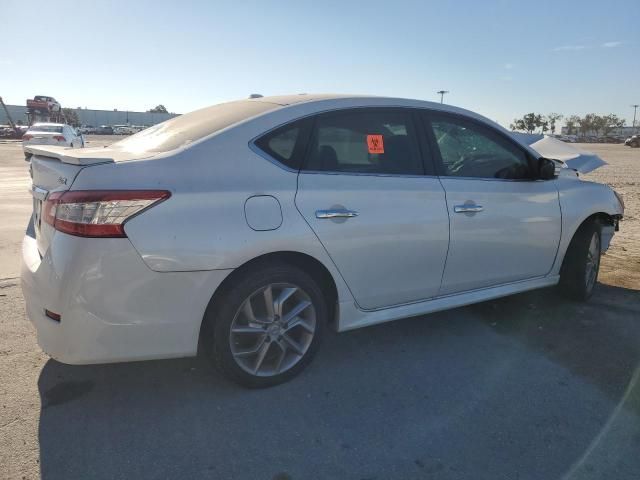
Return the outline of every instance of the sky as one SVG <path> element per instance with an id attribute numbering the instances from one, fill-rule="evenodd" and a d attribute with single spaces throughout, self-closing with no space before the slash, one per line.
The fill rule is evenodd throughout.
<path id="1" fill-rule="evenodd" d="M 215 103 L 247 97 L 252 93 L 267 95 L 294 93 L 355 93 L 439 101 L 438 90 L 449 90 L 444 102 L 473 110 L 508 126 L 513 119 L 529 112 L 570 114 L 615 113 L 631 122 L 633 114 L 631 104 L 640 103 L 640 25 L 638 21 L 638 0 L 512 1 L 507 0 L 409 1 L 332 1 L 172 1 L 0 0 L 0 15 L 3 46 L 0 50 L 0 94 L 8 104 L 21 104 L 36 94 L 53 96 L 65 106 L 140 111 L 163 103 L 171 112 L 183 113 Z"/>

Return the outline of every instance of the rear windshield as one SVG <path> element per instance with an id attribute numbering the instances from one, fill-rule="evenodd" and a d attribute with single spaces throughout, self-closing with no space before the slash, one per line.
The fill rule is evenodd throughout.
<path id="1" fill-rule="evenodd" d="M 64 127 L 60 126 L 40 125 L 35 125 L 30 128 L 29 132 L 41 132 L 58 133 L 62 133 Z"/>
<path id="2" fill-rule="evenodd" d="M 234 124 L 280 107 L 280 105 L 263 102 L 244 100 L 215 105 L 173 118 L 144 130 L 114 144 L 112 147 L 134 152 L 166 152 L 187 145 Z"/>

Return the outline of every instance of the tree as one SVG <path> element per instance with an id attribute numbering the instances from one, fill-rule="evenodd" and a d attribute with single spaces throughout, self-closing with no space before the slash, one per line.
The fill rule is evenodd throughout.
<path id="1" fill-rule="evenodd" d="M 625 123 L 625 120 L 620 118 L 614 114 L 609 114 L 602 117 L 604 120 L 603 131 L 603 135 L 608 136 L 611 131 L 617 129 L 624 127 Z"/>
<path id="2" fill-rule="evenodd" d="M 605 117 L 595 114 L 591 114 L 593 115 L 592 120 L 592 129 L 595 133 L 597 137 L 602 129 L 603 130 L 606 126 L 606 121 Z"/>
<path id="3" fill-rule="evenodd" d="M 557 122 L 563 118 L 563 115 L 556 113 L 548 113 L 545 118 L 549 125 L 550 130 L 552 134 L 555 134 L 556 128 L 556 122 Z"/>
<path id="4" fill-rule="evenodd" d="M 66 120 L 66 123 L 75 127 L 79 126 L 80 124 L 79 118 L 77 113 L 76 110 L 69 108 L 63 108 L 62 111 L 63 115 Z"/>
<path id="5" fill-rule="evenodd" d="M 152 109 L 148 110 L 148 113 L 168 113 L 168 111 L 164 105 L 160 104 L 158 105 Z"/>
<path id="6" fill-rule="evenodd" d="M 576 115 L 570 115 L 566 120 L 565 125 L 567 129 L 567 135 L 572 135 L 577 132 L 576 128 L 578 124 L 579 126 L 580 121 L 580 117 Z"/>
<path id="7" fill-rule="evenodd" d="M 532 133 L 538 127 L 542 127 L 542 116 L 538 114 L 532 112 L 525 115 L 520 119 L 514 119 L 514 122 L 510 125 L 512 130 L 516 130 L 525 131 L 528 133 Z"/>
<path id="8" fill-rule="evenodd" d="M 578 122 L 580 126 L 580 131 L 582 136 L 586 136 L 586 134 L 594 128 L 594 124 L 593 124 L 596 114 L 591 113 L 584 116 L 584 117 L 580 118 Z"/>
<path id="9" fill-rule="evenodd" d="M 540 124 L 541 115 L 533 113 L 526 114 L 523 118 L 524 126 L 527 133 L 532 133 Z"/>
<path id="10" fill-rule="evenodd" d="M 525 125 L 523 120 L 521 119 L 514 119 L 513 123 L 511 123 L 510 127 L 512 131 L 518 131 L 525 130 Z"/>
<path id="11" fill-rule="evenodd" d="M 549 123 L 546 119 L 546 118 L 540 115 L 538 115 L 537 122 L 537 126 L 541 128 L 540 129 L 541 133 L 543 134 L 547 132 L 549 128 Z"/>

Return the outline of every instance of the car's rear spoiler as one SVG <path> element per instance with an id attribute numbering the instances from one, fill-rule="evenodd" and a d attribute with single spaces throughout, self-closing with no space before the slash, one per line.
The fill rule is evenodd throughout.
<path id="1" fill-rule="evenodd" d="M 562 161 L 570 168 L 584 174 L 592 171 L 602 166 L 608 164 L 594 153 L 588 152 L 550 136 L 546 136 L 539 134 L 528 134 L 516 132 L 510 132 L 514 139 L 523 144 L 528 146 L 543 157 Z"/>
<path id="2" fill-rule="evenodd" d="M 33 146 L 25 145 L 24 149 L 28 153 L 39 156 L 54 158 L 59 160 L 63 163 L 78 165 L 90 165 L 102 163 L 111 163 L 115 161 L 111 152 L 99 148 L 83 149 L 75 149 L 66 147 L 35 145 Z"/>

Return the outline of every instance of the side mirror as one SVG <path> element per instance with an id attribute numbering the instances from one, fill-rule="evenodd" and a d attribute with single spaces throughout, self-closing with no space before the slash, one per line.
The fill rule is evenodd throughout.
<path id="1" fill-rule="evenodd" d="M 540 158 L 538 161 L 538 178 L 544 180 L 548 180 L 556 178 L 556 165 L 554 161 L 546 158 Z"/>

